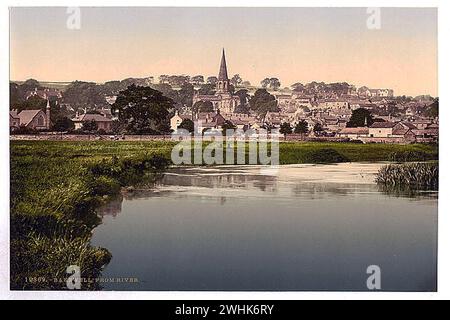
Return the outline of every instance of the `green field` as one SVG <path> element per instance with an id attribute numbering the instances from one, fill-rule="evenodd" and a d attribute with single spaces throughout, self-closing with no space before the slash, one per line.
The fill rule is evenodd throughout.
<path id="1" fill-rule="evenodd" d="M 349 162 L 380 161 L 395 161 L 434 160 L 438 158 L 438 145 L 416 144 L 403 145 L 395 144 L 366 144 L 344 143 L 300 142 L 280 142 L 280 164 L 312 163 L 317 161 L 312 155 L 319 153 L 323 150 L 327 151 L 333 149 Z M 171 151 L 176 142 L 168 141 L 150 141 L 146 142 L 132 141 L 11 141 L 11 153 L 12 157 L 36 156 L 50 158 L 60 157 L 70 159 L 78 158 L 88 161 L 92 161 L 113 156 L 126 157 L 147 154 L 160 154 L 170 159 Z"/>
<path id="2" fill-rule="evenodd" d="M 82 277 L 96 278 L 100 275 L 102 267 L 109 262 L 111 255 L 105 248 L 93 248 L 90 244 L 91 231 L 100 221 L 95 212 L 97 207 L 119 194 L 121 187 L 145 183 L 152 183 L 169 164 L 170 154 L 175 142 L 154 141 L 150 142 L 104 141 L 91 142 L 57 141 L 11 141 L 11 168 L 10 172 L 11 188 L 11 289 L 65 289 L 65 282 L 54 282 L 50 279 L 67 277 L 65 270 L 68 265 L 77 265 L 81 267 Z M 281 142 L 280 147 L 280 164 L 309 163 L 324 163 L 348 161 L 407 161 L 437 159 L 438 151 L 437 145 L 409 145 Z M 83 288 L 95 290 L 100 288 L 96 283 Z"/>

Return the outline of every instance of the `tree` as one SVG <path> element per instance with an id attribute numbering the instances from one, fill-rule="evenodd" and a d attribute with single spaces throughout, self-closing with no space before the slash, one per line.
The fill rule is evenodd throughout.
<path id="1" fill-rule="evenodd" d="M 434 118 L 439 116 L 439 98 L 434 99 L 434 102 L 425 109 L 425 115 Z"/>
<path id="2" fill-rule="evenodd" d="M 258 89 L 253 96 L 249 99 L 250 109 L 255 111 L 259 116 L 265 115 L 268 112 L 277 112 L 279 111 L 275 97 L 269 93 L 268 93 L 266 89 Z"/>
<path id="3" fill-rule="evenodd" d="M 67 117 L 63 117 L 58 119 L 57 119 L 52 126 L 53 130 L 60 132 L 69 131 L 74 129 L 74 123 Z"/>
<path id="4" fill-rule="evenodd" d="M 286 122 L 285 122 L 281 124 L 279 132 L 285 136 L 285 139 L 287 134 L 291 134 L 292 132 L 292 128 L 290 124 Z"/>
<path id="5" fill-rule="evenodd" d="M 87 120 L 82 122 L 82 129 L 83 131 L 92 132 L 97 131 L 98 127 L 98 125 L 95 120 Z"/>
<path id="6" fill-rule="evenodd" d="M 184 83 L 181 87 L 181 88 L 178 92 L 179 103 L 183 106 L 186 106 L 190 108 L 192 107 L 193 100 L 193 96 L 195 91 L 193 85 L 189 83 Z"/>
<path id="7" fill-rule="evenodd" d="M 216 86 L 218 79 L 216 76 L 211 76 L 207 78 L 207 84 L 210 84 Z"/>
<path id="8" fill-rule="evenodd" d="M 201 85 L 199 90 L 198 91 L 199 94 L 202 95 L 214 95 L 216 91 L 216 86 L 212 84 L 206 83 Z"/>
<path id="9" fill-rule="evenodd" d="M 224 135 L 226 135 L 226 130 L 231 129 L 236 129 L 236 126 L 229 120 L 225 120 L 221 127 L 222 129 L 223 136 Z"/>
<path id="10" fill-rule="evenodd" d="M 168 77 L 168 83 L 173 86 L 176 87 L 181 87 L 186 84 L 189 83 L 190 79 L 190 77 L 186 75 L 172 75 Z"/>
<path id="11" fill-rule="evenodd" d="M 119 134 L 123 133 L 124 129 L 124 125 L 118 120 L 113 120 L 111 123 L 111 132 L 115 134 Z"/>
<path id="12" fill-rule="evenodd" d="M 266 78 L 262 80 L 261 83 L 262 88 L 267 88 L 270 84 L 270 79 L 268 78 Z"/>
<path id="13" fill-rule="evenodd" d="M 276 91 L 280 88 L 281 84 L 281 83 L 278 78 L 270 78 L 269 83 L 269 87 L 274 90 Z"/>
<path id="14" fill-rule="evenodd" d="M 191 120 L 187 118 L 183 119 L 179 126 L 176 128 L 180 129 L 184 129 L 190 132 L 190 133 L 194 132 L 194 122 Z"/>
<path id="15" fill-rule="evenodd" d="M 321 132 L 324 131 L 324 130 L 321 124 L 319 123 L 315 123 L 314 127 L 313 128 L 313 132 L 316 133 L 316 134 Z"/>
<path id="16" fill-rule="evenodd" d="M 373 124 L 374 120 L 372 116 L 370 111 L 364 108 L 359 108 L 353 111 L 352 110 L 352 114 L 346 126 L 349 127 L 358 127 L 369 126 Z"/>
<path id="17" fill-rule="evenodd" d="M 278 78 L 272 77 L 274 78 L 266 78 L 261 81 L 261 86 L 264 88 L 269 88 L 276 91 L 277 90 L 280 88 L 281 84 L 281 83 Z"/>
<path id="18" fill-rule="evenodd" d="M 214 110 L 212 102 L 208 101 L 197 101 L 192 108 L 193 112 L 197 113 L 198 112 L 213 112 Z"/>
<path id="19" fill-rule="evenodd" d="M 118 115 L 119 120 L 124 126 L 126 131 L 137 134 L 159 134 L 169 132 L 170 128 L 169 121 L 169 111 L 174 105 L 174 101 L 164 96 L 161 92 L 148 87 L 144 87 L 131 85 L 126 90 L 119 92 L 116 100 L 112 107 L 112 111 Z"/>
<path id="20" fill-rule="evenodd" d="M 23 100 L 23 95 L 19 85 L 17 83 L 11 82 L 10 83 L 10 106 L 14 106 L 17 104 L 22 102 Z"/>
<path id="21" fill-rule="evenodd" d="M 176 102 L 177 101 L 179 101 L 179 96 L 178 91 L 174 90 L 168 83 L 161 83 L 159 84 L 152 84 L 150 87 L 155 90 L 159 91 L 166 97 Z"/>
<path id="22" fill-rule="evenodd" d="M 41 89 L 43 88 L 39 82 L 37 80 L 33 79 L 27 79 L 25 82 L 20 85 L 20 89 L 25 93 L 27 91 L 32 91 L 36 89 Z"/>
<path id="23" fill-rule="evenodd" d="M 294 133 L 299 134 L 304 134 L 308 133 L 308 123 L 304 120 L 300 120 L 296 125 L 294 131 Z"/>
<path id="24" fill-rule="evenodd" d="M 231 78 L 230 82 L 236 87 L 240 85 L 243 81 L 239 74 L 236 74 Z"/>
<path id="25" fill-rule="evenodd" d="M 159 83 L 162 84 L 167 84 L 169 79 L 169 76 L 167 75 L 160 75 L 159 78 Z"/>
<path id="26" fill-rule="evenodd" d="M 196 75 L 191 78 L 191 83 L 195 85 L 199 85 L 204 83 L 204 77 L 201 75 Z"/>
<path id="27" fill-rule="evenodd" d="M 74 109 L 95 106 L 109 106 L 105 99 L 105 92 L 104 94 L 105 87 L 92 82 L 74 81 L 68 85 L 64 92 L 63 97 L 64 102 L 70 104 Z"/>
<path id="28" fill-rule="evenodd" d="M 244 89 L 240 89 L 235 93 L 240 99 L 240 104 L 236 107 L 235 112 L 236 113 L 249 113 L 248 107 L 247 106 L 247 102 L 249 98 L 248 90 Z"/>
<path id="29" fill-rule="evenodd" d="M 23 110 L 35 110 L 39 109 L 45 111 L 47 103 L 47 100 L 35 95 L 26 100 L 23 101 L 16 104 L 15 107 L 19 112 Z"/>
<path id="30" fill-rule="evenodd" d="M 302 92 L 305 88 L 303 84 L 298 82 L 293 84 L 292 83 L 291 88 L 292 90 L 298 92 Z"/>

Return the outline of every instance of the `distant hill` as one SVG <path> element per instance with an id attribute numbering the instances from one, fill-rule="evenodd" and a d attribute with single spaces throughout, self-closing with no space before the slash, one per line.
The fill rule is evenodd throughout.
<path id="1" fill-rule="evenodd" d="M 39 81 L 39 82 L 42 87 L 60 90 L 60 91 L 64 91 L 71 82 L 53 82 Z M 19 85 L 23 84 L 26 81 L 10 81 Z"/>

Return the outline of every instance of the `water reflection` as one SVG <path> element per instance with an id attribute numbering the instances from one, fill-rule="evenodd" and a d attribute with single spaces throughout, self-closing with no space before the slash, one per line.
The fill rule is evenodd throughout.
<path id="1" fill-rule="evenodd" d="M 106 284 L 106 290 L 366 290 L 366 267 L 371 264 L 380 265 L 383 275 L 382 290 L 427 291 L 436 290 L 437 193 L 422 193 L 414 196 L 401 194 L 389 195 L 372 181 L 381 164 L 360 164 L 282 166 L 277 170 L 267 170 L 255 167 L 174 168 L 167 173 L 151 188 L 126 193 L 106 210 L 110 215 L 103 213 L 103 223 L 94 231 L 93 244 L 108 248 L 114 257 L 104 272 L 104 276 L 132 276 L 141 279 L 137 284 Z"/>

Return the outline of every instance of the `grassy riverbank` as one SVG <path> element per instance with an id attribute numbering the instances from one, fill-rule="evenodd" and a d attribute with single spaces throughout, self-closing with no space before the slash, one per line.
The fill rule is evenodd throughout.
<path id="1" fill-rule="evenodd" d="M 58 146 L 46 144 L 27 145 L 11 143 L 11 289 L 66 289 L 66 268 L 71 265 L 80 266 L 82 279 L 94 279 L 99 277 L 102 267 L 109 262 L 111 255 L 105 248 L 95 248 L 90 245 L 91 231 L 101 221 L 95 213 L 95 209 L 119 193 L 121 187 L 154 180 L 160 170 L 164 169 L 169 162 L 154 153 L 141 153 L 128 156 L 110 156 L 94 157 L 69 152 L 68 149 L 79 149 L 69 146 Z M 99 288 L 99 282 L 89 282 L 81 284 L 83 290 L 94 290 Z"/>
<path id="2" fill-rule="evenodd" d="M 120 192 L 121 187 L 154 180 L 158 173 L 166 167 L 175 142 L 153 141 L 149 142 L 107 141 L 69 141 L 11 141 L 11 289 L 65 289 L 66 268 L 71 265 L 77 265 L 81 267 L 82 278 L 95 278 L 99 276 L 102 267 L 109 262 L 111 255 L 106 249 L 90 247 L 91 231 L 100 222 L 95 212 L 96 208 Z M 280 164 L 309 163 L 322 163 L 352 161 L 411 161 L 437 159 L 437 146 L 427 145 L 396 145 L 374 144 L 280 142 Z M 99 289 L 99 283 L 83 283 L 82 289 Z"/>

